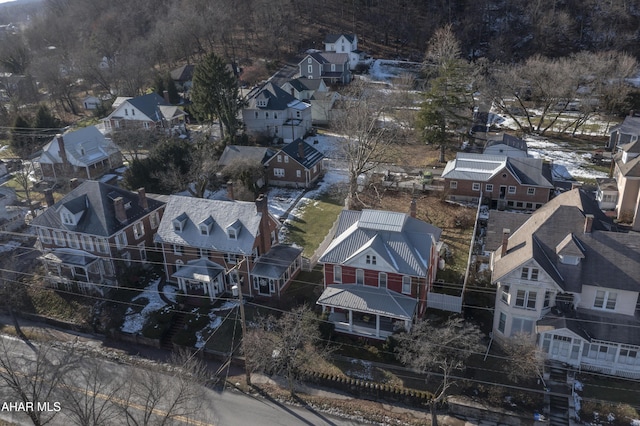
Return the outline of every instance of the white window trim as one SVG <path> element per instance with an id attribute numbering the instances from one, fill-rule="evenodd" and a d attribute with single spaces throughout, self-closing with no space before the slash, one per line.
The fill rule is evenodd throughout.
<path id="1" fill-rule="evenodd" d="M 458 182 L 456 181 L 450 181 L 450 189 L 457 189 L 457 186 Z"/>
<path id="2" fill-rule="evenodd" d="M 480 191 L 481 189 L 481 184 L 476 182 L 472 183 L 472 190 L 475 191 Z"/>
<path id="3" fill-rule="evenodd" d="M 334 279 L 334 283 L 342 283 L 342 267 L 339 265 L 334 265 L 333 272 Z M 338 277 L 339 277 L 339 279 L 335 278 Z"/>
<path id="4" fill-rule="evenodd" d="M 606 311 L 615 311 L 617 303 L 618 296 L 618 292 L 612 292 L 608 290 L 597 290 L 594 299 L 593 308 L 596 309 Z M 600 292 L 604 293 L 602 301 L 602 306 L 598 306 L 596 305 L 598 298 L 598 293 Z M 609 308 L 607 306 L 611 298 L 613 301 L 613 307 Z"/>
<path id="5" fill-rule="evenodd" d="M 517 189 L 516 186 L 510 186 L 512 185 L 508 186 L 508 194 L 516 194 Z"/>
<path id="6" fill-rule="evenodd" d="M 528 188 L 527 189 L 527 195 L 533 196 L 534 194 L 535 196 L 535 188 L 530 187 Z"/>
<path id="7" fill-rule="evenodd" d="M 383 272 L 379 272 L 378 275 L 378 287 L 381 288 L 387 288 L 388 286 L 388 277 L 387 273 Z M 383 283 L 384 281 L 384 286 L 382 285 Z"/>
<path id="8" fill-rule="evenodd" d="M 411 277 L 406 275 L 402 277 L 402 293 L 405 294 L 411 294 Z M 408 286 L 408 287 L 405 286 L 409 285 Z"/>
<path id="9" fill-rule="evenodd" d="M 485 187 L 486 192 L 493 192 L 493 184 L 486 184 Z"/>

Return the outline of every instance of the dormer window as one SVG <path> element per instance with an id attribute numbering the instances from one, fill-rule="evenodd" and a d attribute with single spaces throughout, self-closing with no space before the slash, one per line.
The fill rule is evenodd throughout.
<path id="1" fill-rule="evenodd" d="M 226 228 L 228 238 L 233 240 L 237 240 L 242 226 L 240 220 L 236 220 Z"/>
<path id="2" fill-rule="evenodd" d="M 63 210 L 61 213 L 61 220 L 63 224 L 68 225 L 76 225 L 75 218 L 69 211 Z"/>
<path id="3" fill-rule="evenodd" d="M 177 232 L 181 232 L 183 231 L 186 224 L 187 217 L 186 213 L 182 214 L 172 221 L 174 231 Z"/>
<path id="4" fill-rule="evenodd" d="M 375 255 L 366 255 L 366 264 L 371 265 L 376 265 L 377 261 L 377 259 Z"/>
<path id="5" fill-rule="evenodd" d="M 203 221 L 199 224 L 199 228 L 200 232 L 201 235 L 206 236 L 210 235 L 213 225 L 214 221 L 212 217 L 210 216 Z"/>

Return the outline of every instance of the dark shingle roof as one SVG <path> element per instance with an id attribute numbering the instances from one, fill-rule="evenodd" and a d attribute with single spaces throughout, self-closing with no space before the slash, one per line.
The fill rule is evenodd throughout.
<path id="1" fill-rule="evenodd" d="M 68 229 L 76 232 L 105 237 L 111 236 L 152 211 L 162 207 L 165 203 L 148 194 L 147 195 L 148 211 L 138 205 L 138 194 L 110 185 L 96 181 L 85 181 L 50 208 L 46 209 L 44 213 L 34 219 L 32 225 L 56 229 Z M 70 206 L 75 210 L 85 204 L 86 210 L 76 226 L 67 226 L 62 223 L 60 215 L 60 208 Z M 126 223 L 121 223 L 116 219 L 113 200 L 117 197 L 123 197 L 125 205 L 131 205 L 125 211 L 128 219 Z"/>
<path id="2" fill-rule="evenodd" d="M 632 116 L 627 116 L 622 123 L 618 125 L 611 128 L 609 132 L 610 134 L 617 131 L 620 133 L 625 134 L 636 135 L 640 135 L 640 117 Z"/>
<path id="3" fill-rule="evenodd" d="M 354 34 L 326 34 L 324 42 L 327 43 L 334 43 L 342 36 L 343 36 L 352 44 L 354 40 L 356 35 Z"/>
<path id="4" fill-rule="evenodd" d="M 640 156 L 627 161 L 626 163 L 622 161 L 623 153 L 619 152 L 619 153 L 614 154 L 613 159 L 616 165 L 620 170 L 621 174 L 626 177 L 640 177 Z"/>
<path id="5" fill-rule="evenodd" d="M 145 115 L 153 120 L 158 121 L 163 117 L 158 107 L 162 105 L 163 106 L 167 106 L 169 105 L 162 96 L 155 93 L 150 93 L 142 96 L 129 99 L 127 102 L 144 113 Z"/>
<path id="6" fill-rule="evenodd" d="M 268 160 L 275 155 L 275 151 L 266 147 L 231 145 L 227 145 L 224 150 L 218 162 L 219 165 L 224 167 L 237 161 L 246 161 L 259 162 L 263 165 Z"/>
<path id="7" fill-rule="evenodd" d="M 177 81 L 190 81 L 193 77 L 193 73 L 195 69 L 195 65 L 187 64 L 175 69 L 171 71 L 170 76 L 172 80 Z"/>
<path id="8" fill-rule="evenodd" d="M 286 153 L 287 155 L 300 164 L 306 169 L 310 169 L 324 158 L 323 154 L 312 146 L 308 144 L 301 139 L 297 139 L 282 148 L 282 152 Z M 300 157 L 300 145 L 303 145 L 303 150 L 304 158 Z"/>
<path id="9" fill-rule="evenodd" d="M 484 148 L 485 150 L 489 147 L 496 145 L 502 144 L 527 152 L 527 145 L 525 141 L 521 139 L 515 137 L 508 134 L 503 134 L 495 136 L 489 136 Z"/>
<path id="10" fill-rule="evenodd" d="M 253 275 L 272 278 L 280 278 L 302 252 L 302 250 L 298 248 L 286 245 L 277 245 L 271 247 L 270 251 L 260 257 L 254 266 L 252 272 Z"/>
<path id="11" fill-rule="evenodd" d="M 249 95 L 248 104 L 248 108 L 262 108 L 270 110 L 286 110 L 288 106 L 291 102 L 299 102 L 296 98 L 282 89 L 272 82 L 268 82 L 263 86 Z M 256 101 L 267 99 L 267 107 L 258 107 Z"/>

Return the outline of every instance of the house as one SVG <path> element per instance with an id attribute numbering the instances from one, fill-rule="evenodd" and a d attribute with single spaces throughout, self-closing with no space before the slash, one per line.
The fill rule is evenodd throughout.
<path id="1" fill-rule="evenodd" d="M 574 189 L 558 196 L 532 214 L 518 229 L 504 230 L 503 242 L 492 256 L 492 281 L 497 289 L 493 327 L 493 337 L 501 341 L 520 333 L 529 334 L 549 358 L 571 365 L 577 369 L 640 379 L 640 319 L 637 308 L 640 285 L 640 250 L 637 233 L 616 232 L 612 223 L 602 212 L 594 199 L 581 189 Z"/>
<path id="2" fill-rule="evenodd" d="M 170 77 L 175 84 L 178 91 L 183 92 L 187 92 L 191 89 L 192 85 L 193 74 L 195 69 L 195 65 L 191 64 L 185 64 L 175 69 L 170 72 Z"/>
<path id="3" fill-rule="evenodd" d="M 36 161 L 43 179 L 50 181 L 75 178 L 84 179 L 98 179 L 109 171 L 123 165 L 122 155 L 119 148 L 110 139 L 105 137 L 95 126 L 88 126 L 67 133 L 63 135 L 58 135 L 43 147 L 41 155 Z"/>
<path id="4" fill-rule="evenodd" d="M 323 175 L 323 167 L 322 162 L 324 155 L 319 151 L 301 139 L 298 139 L 286 145 L 265 163 L 266 173 L 269 185 L 276 186 L 303 188 L 309 188 L 314 185 L 319 178 Z"/>
<path id="5" fill-rule="evenodd" d="M 227 145 L 224 150 L 218 161 L 218 165 L 223 168 L 238 162 L 245 161 L 245 162 L 258 163 L 265 165 L 267 161 L 275 155 L 276 151 L 272 148 L 257 146 Z"/>
<path id="6" fill-rule="evenodd" d="M 184 123 L 186 114 L 183 110 L 176 106 L 171 106 L 167 99 L 155 93 L 151 93 L 142 96 L 131 98 L 120 98 L 121 102 L 117 106 L 114 101 L 114 110 L 109 116 L 103 119 L 105 129 L 107 133 L 121 129 L 130 128 L 161 129 L 166 132 L 183 134 L 185 131 L 185 127 Z"/>
<path id="7" fill-rule="evenodd" d="M 528 148 L 526 142 L 523 140 L 507 134 L 503 133 L 502 134 L 489 136 L 483 150 L 483 154 L 488 155 L 504 155 L 512 158 L 519 157 L 528 157 Z"/>
<path id="8" fill-rule="evenodd" d="M 612 178 L 596 178 L 597 189 L 595 198 L 598 203 L 601 210 L 615 210 L 617 205 L 618 199 L 618 188 L 616 180 Z"/>
<path id="9" fill-rule="evenodd" d="M 82 103 L 85 110 L 95 110 L 102 104 L 102 100 L 99 98 L 92 95 L 88 95 L 83 99 Z"/>
<path id="10" fill-rule="evenodd" d="M 509 157 L 502 155 L 491 155 L 467 153 L 458 153 L 455 159 L 448 162 L 442 174 L 449 199 L 453 201 L 461 201 L 478 203 L 480 196 L 488 200 L 490 208 L 538 209 L 551 198 L 555 188 L 550 182 L 551 178 L 550 169 L 543 163 L 542 159 L 523 157 Z"/>
<path id="11" fill-rule="evenodd" d="M 67 290 L 105 294 L 110 287 L 119 285 L 117 275 L 125 271 L 121 268 L 136 265 L 145 265 L 148 261 L 148 249 L 154 249 L 153 237 L 162 217 L 166 197 L 146 194 L 144 187 L 133 192 L 99 182 L 89 180 L 76 187 L 55 204 L 50 189 L 45 194 L 49 207 L 32 221 L 42 253 L 41 259 L 46 269 L 46 280 L 50 285 Z"/>
<path id="12" fill-rule="evenodd" d="M 172 195 L 167 202 L 166 210 L 155 238 L 163 253 L 167 281 L 176 283 L 185 294 L 192 296 L 191 301 L 197 304 L 198 297 L 205 297 L 212 300 L 223 293 L 231 291 L 233 286 L 238 285 L 244 294 L 251 297 L 280 297 L 301 268 L 301 249 L 279 244 L 277 231 L 279 224 L 278 220 L 268 212 L 267 196 L 260 195 L 254 203 L 231 200 L 226 201 L 203 199 Z"/>
<path id="13" fill-rule="evenodd" d="M 349 70 L 355 70 L 358 64 L 365 59 L 365 53 L 358 49 L 358 38 L 356 34 L 328 34 L 325 38 L 324 43 L 326 52 L 345 53 L 349 56 Z"/>
<path id="14" fill-rule="evenodd" d="M 255 137 L 264 137 L 281 139 L 287 143 L 299 138 L 303 138 L 312 128 L 311 106 L 297 99 L 273 83 L 269 82 L 264 85 L 253 90 L 247 95 L 247 105 L 242 111 L 243 122 L 247 133 Z"/>
<path id="15" fill-rule="evenodd" d="M 329 90 L 323 79 L 318 79 L 296 78 L 285 83 L 281 86 L 283 90 L 289 93 L 297 99 L 305 102 L 311 104 L 312 124 L 327 124 L 330 119 L 330 113 L 335 103 L 339 97 L 338 93 Z"/>
<path id="16" fill-rule="evenodd" d="M 436 246 L 441 234 L 441 229 L 415 218 L 415 203 L 412 203 L 411 215 L 388 211 L 368 210 L 359 211 L 343 210 L 339 216 L 335 236 L 319 260 L 324 270 L 324 290 L 317 302 L 329 315 L 329 319 L 340 332 L 380 339 L 384 339 L 400 328 L 409 331 L 415 318 L 423 315 L 426 309 L 426 301 L 437 271 L 438 257 Z"/>
<path id="17" fill-rule="evenodd" d="M 618 147 L 618 146 L 628 144 L 637 141 L 640 134 L 640 117 L 635 115 L 633 110 L 631 111 L 621 124 L 612 127 L 609 131 L 609 140 L 605 147 L 608 151 L 616 152 Z"/>
<path id="18" fill-rule="evenodd" d="M 615 208 L 618 219 L 626 223 L 631 223 L 633 229 L 637 231 L 640 230 L 640 141 L 636 140 L 622 145 L 618 145 L 618 152 L 613 155 L 612 160 L 612 176 L 615 180 L 617 184 L 617 202 Z"/>
<path id="19" fill-rule="evenodd" d="M 27 208 L 15 205 L 16 204 L 17 196 L 14 189 L 7 186 L 0 186 L 0 230 L 5 238 L 9 236 L 7 233 L 18 231 L 21 227 L 25 226 L 25 215 L 29 212 Z"/>
<path id="20" fill-rule="evenodd" d="M 313 52 L 307 54 L 299 64 L 299 73 L 301 78 L 314 79 L 323 79 L 326 84 L 348 84 L 351 80 L 351 73 L 349 67 L 349 55 L 345 53 L 323 52 Z"/>

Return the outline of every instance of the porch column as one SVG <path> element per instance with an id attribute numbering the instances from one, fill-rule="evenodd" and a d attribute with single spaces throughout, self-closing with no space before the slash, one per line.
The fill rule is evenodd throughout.
<path id="1" fill-rule="evenodd" d="M 380 337 L 380 333 L 379 335 L 380 329 L 380 315 L 376 315 L 376 337 Z"/>
<path id="2" fill-rule="evenodd" d="M 353 332 L 353 315 L 352 310 L 349 310 L 349 331 L 352 332 Z"/>

